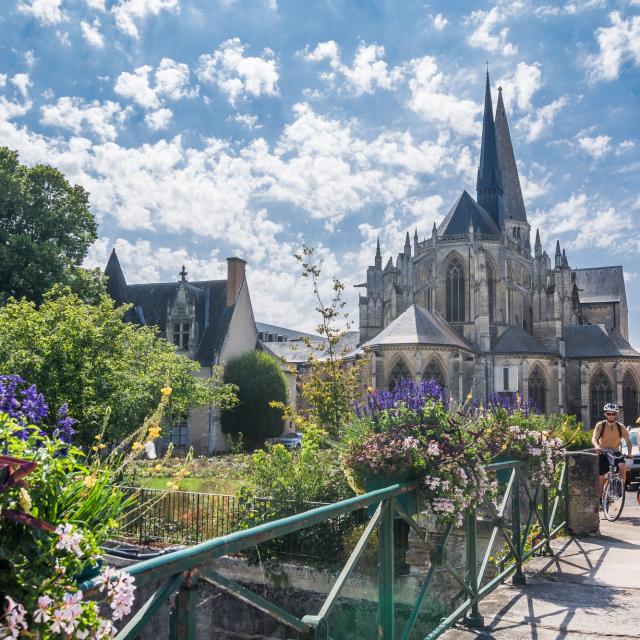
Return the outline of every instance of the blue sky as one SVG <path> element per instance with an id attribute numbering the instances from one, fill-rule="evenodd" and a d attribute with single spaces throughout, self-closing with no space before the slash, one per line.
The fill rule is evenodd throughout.
<path id="1" fill-rule="evenodd" d="M 0 0 L 0 143 L 18 150 L 24 163 L 50 162 L 91 193 L 91 206 L 99 222 L 99 235 L 86 264 L 103 266 L 113 245 L 117 248 L 128 282 L 175 280 L 183 262 L 193 279 L 224 277 L 228 255 L 246 258 L 255 314 L 260 321 L 313 329 L 312 296 L 292 257 L 304 242 L 316 247 L 326 276 L 336 275 L 350 285 L 363 281 L 379 235 L 385 260 L 401 251 L 406 231 L 428 235 L 464 188 L 474 195 L 486 59 L 489 63 L 495 102 L 498 86 L 502 86 L 530 222 L 551 254 L 559 238 L 573 267 L 624 264 L 630 301 L 632 342 L 640 345 L 640 299 L 635 295 L 640 282 L 640 0 L 576 0 L 572 2 L 447 2 L 231 0 Z M 354 321 L 357 291 L 348 286 L 348 299 Z"/>

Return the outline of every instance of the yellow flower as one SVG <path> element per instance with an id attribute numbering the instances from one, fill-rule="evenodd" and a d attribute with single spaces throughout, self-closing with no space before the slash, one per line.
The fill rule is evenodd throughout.
<path id="1" fill-rule="evenodd" d="M 101 440 L 102 436 L 102 434 L 99 434 L 95 436 L 96 441 L 97 440 Z"/>
<path id="2" fill-rule="evenodd" d="M 132 446 L 132 450 L 134 453 L 139 451 L 143 449 L 144 447 L 144 445 L 140 442 L 134 442 Z"/>
<path id="3" fill-rule="evenodd" d="M 160 464 L 156 464 L 154 468 L 155 471 L 161 471 L 162 469 L 162 465 Z"/>
<path id="4" fill-rule="evenodd" d="M 470 402 L 473 398 L 473 396 L 471 392 L 469 392 L 466 398 L 466 402 Z"/>
<path id="5" fill-rule="evenodd" d="M 168 396 L 172 393 L 172 389 L 171 387 L 167 385 L 168 386 L 164 386 L 161 390 L 162 395 L 164 396 Z"/>
<path id="6" fill-rule="evenodd" d="M 94 475 L 89 475 L 84 478 L 84 483 L 86 487 L 90 489 L 94 487 L 96 483 L 97 479 Z"/>
<path id="7" fill-rule="evenodd" d="M 148 435 L 148 437 L 152 440 L 153 440 L 157 439 L 160 435 L 161 431 L 160 427 L 156 424 L 149 426 Z"/>
<path id="8" fill-rule="evenodd" d="M 28 513 L 31 509 L 32 505 L 32 501 L 30 496 L 27 490 L 23 486 L 19 490 L 19 503 L 20 507 L 24 512 Z"/>

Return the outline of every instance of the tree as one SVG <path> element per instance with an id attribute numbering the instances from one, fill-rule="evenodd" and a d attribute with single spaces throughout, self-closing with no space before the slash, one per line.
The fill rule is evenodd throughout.
<path id="1" fill-rule="evenodd" d="M 46 294 L 40 307 L 32 301 L 11 299 L 0 311 L 0 374 L 17 374 L 37 387 L 53 408 L 68 402 L 69 414 L 78 420 L 77 436 L 79 444 L 89 444 L 101 428 L 106 415 L 111 412 L 107 435 L 110 440 L 119 441 L 123 436 L 133 432 L 157 406 L 164 384 L 172 387 L 171 399 L 166 412 L 169 418 L 185 414 L 193 407 L 210 404 L 223 408 L 234 401 L 233 388 L 221 384 L 221 370 L 216 371 L 212 379 L 199 379 L 192 374 L 200 369 L 197 363 L 175 353 L 174 346 L 158 336 L 154 328 L 126 323 L 122 319 L 129 306 L 116 307 L 107 295 L 100 296 L 96 304 L 87 304 L 68 288 L 57 286 Z"/>
<path id="2" fill-rule="evenodd" d="M 18 298 L 24 297 L 39 302 L 45 292 L 56 283 L 68 283 L 83 260 L 89 247 L 96 238 L 96 224 L 88 205 L 88 194 L 81 186 L 71 186 L 62 173 L 56 169 L 45 165 L 25 166 L 19 162 L 17 153 L 5 147 L 0 147 L 0 305 L 10 296 Z"/>
<path id="3" fill-rule="evenodd" d="M 242 433 L 243 439 L 251 449 L 261 446 L 266 438 L 279 436 L 283 432 L 284 422 L 282 409 L 271 405 L 274 402 L 283 404 L 287 402 L 287 391 L 285 378 L 278 362 L 266 353 L 252 351 L 231 360 L 225 365 L 223 381 L 237 386 L 238 405 L 222 413 L 222 429 L 225 434 L 235 434 Z"/>

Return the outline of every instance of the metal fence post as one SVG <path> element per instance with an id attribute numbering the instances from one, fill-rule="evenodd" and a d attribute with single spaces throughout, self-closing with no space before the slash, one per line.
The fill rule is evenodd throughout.
<path id="1" fill-rule="evenodd" d="M 477 536 L 476 521 L 476 511 L 470 508 L 465 514 L 466 520 L 466 581 L 475 598 L 478 596 Z M 478 629 L 484 627 L 484 620 L 479 611 L 477 599 L 473 601 L 469 614 L 465 617 L 465 624 L 470 627 Z"/>
<path id="2" fill-rule="evenodd" d="M 394 636 L 394 530 L 392 498 L 385 501 L 383 516 L 378 531 L 378 576 L 379 596 L 378 609 L 378 638 L 382 640 L 393 640 Z"/>
<path id="3" fill-rule="evenodd" d="M 170 636 L 171 640 L 196 640 L 196 611 L 198 595 L 197 575 L 190 573 L 183 584 L 181 585 L 175 598 L 171 612 L 170 623 Z"/>
<path id="4" fill-rule="evenodd" d="M 522 564 L 523 546 L 521 526 L 520 499 L 520 469 L 517 465 L 514 469 L 514 477 L 512 499 L 512 538 L 514 547 L 516 551 L 516 569 L 512 579 L 513 585 L 523 585 L 527 582 L 522 570 Z"/>
<path id="5" fill-rule="evenodd" d="M 546 531 L 542 532 L 546 536 L 545 553 L 550 556 L 554 554 L 553 553 L 550 542 L 550 536 L 548 535 L 553 529 L 553 524 L 550 520 L 549 488 L 545 486 L 543 489 L 543 520 L 545 523 Z"/>

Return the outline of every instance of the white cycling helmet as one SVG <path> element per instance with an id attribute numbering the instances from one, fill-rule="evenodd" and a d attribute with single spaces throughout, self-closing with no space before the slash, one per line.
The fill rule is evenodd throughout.
<path id="1" fill-rule="evenodd" d="M 619 412 L 619 408 L 617 404 L 613 403 L 608 403 L 604 405 L 604 407 L 603 411 L 606 412 L 614 412 L 618 413 Z"/>

